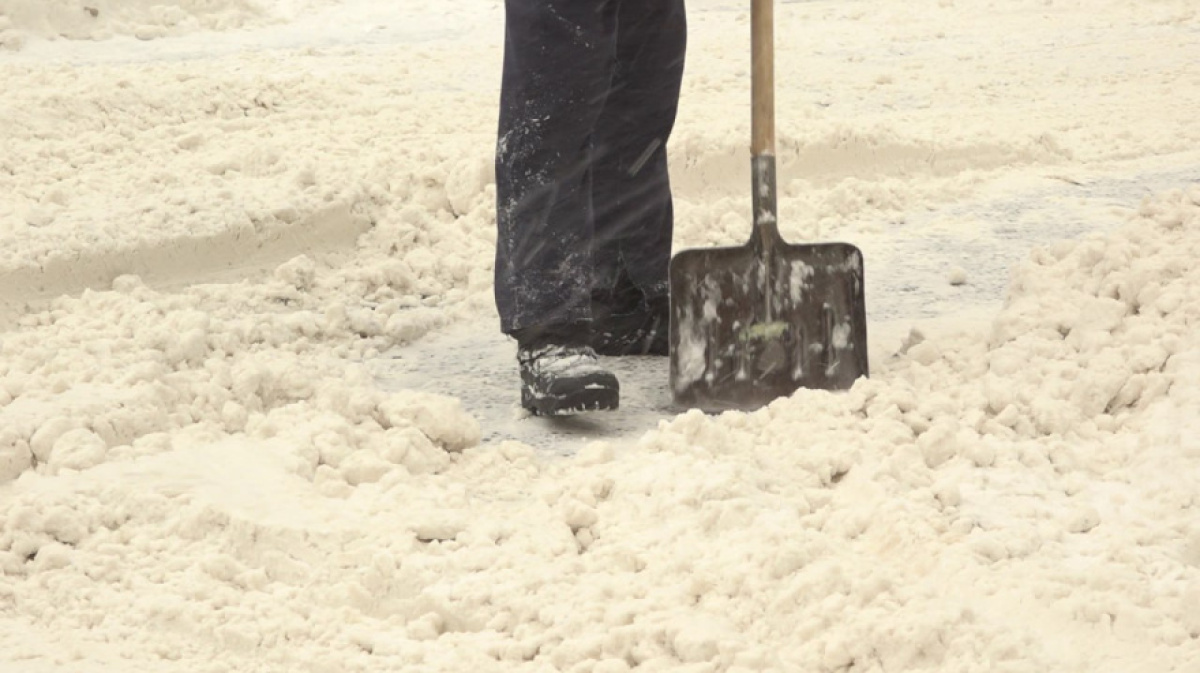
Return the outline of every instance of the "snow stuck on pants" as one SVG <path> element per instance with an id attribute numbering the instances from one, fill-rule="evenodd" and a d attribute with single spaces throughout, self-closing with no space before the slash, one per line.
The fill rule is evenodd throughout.
<path id="1" fill-rule="evenodd" d="M 779 4 L 780 39 L 781 224 L 790 240 L 845 236 L 865 248 L 873 323 L 872 377 L 843 394 L 803 391 L 757 412 L 667 417 L 634 442 L 595 441 L 566 457 L 522 442 L 483 442 L 486 429 L 455 398 L 379 385 L 375 365 L 397 345 L 438 338 L 438 327 L 489 317 L 494 195 L 489 167 L 499 55 L 500 7 L 481 1 L 422 19 L 428 42 L 412 42 L 410 21 L 350 0 L 310 19 L 363 18 L 320 45 L 159 60 L 136 44 L 29 42 L 0 68 L 7 89 L 0 102 L 0 630 L 0 671 L 689 671 L 1088 671 L 1200 672 L 1200 176 L 1196 15 L 1189 3 L 912 2 Z M 743 45 L 728 36 L 747 19 L 740 4 L 694 0 L 688 82 L 673 150 L 680 246 L 742 241 L 749 228 Z"/>

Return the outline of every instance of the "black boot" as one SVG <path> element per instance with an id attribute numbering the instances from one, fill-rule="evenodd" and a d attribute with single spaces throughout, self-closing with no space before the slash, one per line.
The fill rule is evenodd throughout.
<path id="1" fill-rule="evenodd" d="M 518 359 L 522 381 L 521 394 L 522 406 L 535 415 L 548 416 L 559 416 L 599 410 L 616 410 L 619 405 L 619 384 L 615 375 L 600 366 L 595 352 L 586 342 L 587 328 L 583 325 L 557 329 L 523 330 L 518 335 Z"/>
<path id="2" fill-rule="evenodd" d="M 669 300 L 666 296 L 647 298 L 640 289 L 630 283 L 622 273 L 617 285 L 613 290 L 593 291 L 591 304 L 592 316 L 590 343 L 597 354 L 607 356 L 651 355 L 664 356 L 669 355 Z"/>

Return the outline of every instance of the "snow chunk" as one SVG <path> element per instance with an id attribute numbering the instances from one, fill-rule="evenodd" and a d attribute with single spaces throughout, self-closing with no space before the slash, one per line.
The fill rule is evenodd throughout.
<path id="1" fill-rule="evenodd" d="M 28 441 L 21 437 L 14 428 L 0 428 L 0 484 L 15 478 L 31 467 L 34 454 L 31 450 Z"/>
<path id="2" fill-rule="evenodd" d="M 68 469 L 81 470 L 96 466 L 103 462 L 108 447 L 102 438 L 90 430 L 83 428 L 78 428 L 64 433 L 55 441 L 48 459 L 48 463 L 52 470 Z"/>
<path id="3" fill-rule="evenodd" d="M 481 430 L 478 422 L 464 410 L 459 399 L 441 395 L 404 391 L 391 394 L 377 406 L 377 414 L 381 423 L 386 427 L 397 427 L 414 426 L 447 452 L 459 452 L 477 445 L 481 438 Z"/>
<path id="4" fill-rule="evenodd" d="M 312 259 L 305 255 L 299 255 L 276 268 L 274 274 L 277 279 L 288 283 L 301 291 L 311 289 L 316 278 L 317 272 L 316 266 Z"/>
<path id="5" fill-rule="evenodd" d="M 29 446 L 37 460 L 44 463 L 49 462 L 56 443 L 63 435 L 80 427 L 78 421 L 71 418 L 60 416 L 45 420 L 29 440 Z"/>

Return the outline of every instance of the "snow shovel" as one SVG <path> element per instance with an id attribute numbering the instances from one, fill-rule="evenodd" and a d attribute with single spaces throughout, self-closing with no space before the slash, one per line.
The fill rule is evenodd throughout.
<path id="1" fill-rule="evenodd" d="M 773 0 L 752 0 L 752 181 L 753 229 L 749 243 L 736 247 L 686 250 L 677 254 L 670 262 L 670 382 L 677 405 L 712 412 L 734 409 L 753 410 L 802 387 L 833 390 L 849 388 L 857 378 L 868 375 L 863 256 L 857 247 L 844 243 L 789 245 L 781 238 L 777 224 L 774 89 Z"/>

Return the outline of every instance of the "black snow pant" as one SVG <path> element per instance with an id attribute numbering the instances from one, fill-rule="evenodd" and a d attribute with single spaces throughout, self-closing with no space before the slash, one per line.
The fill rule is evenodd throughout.
<path id="1" fill-rule="evenodd" d="M 589 322 L 593 291 L 611 290 L 618 282 L 631 283 L 648 299 L 666 297 L 673 217 L 665 147 L 676 118 L 686 44 L 685 0 L 506 0 L 506 37 L 496 162 L 498 231 L 495 272 L 496 300 L 504 333 Z"/>

